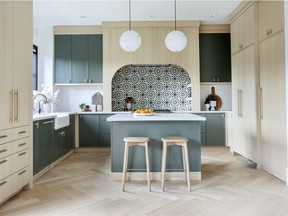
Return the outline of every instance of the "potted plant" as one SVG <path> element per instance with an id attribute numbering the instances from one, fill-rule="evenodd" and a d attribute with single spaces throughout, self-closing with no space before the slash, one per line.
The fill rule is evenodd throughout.
<path id="1" fill-rule="evenodd" d="M 83 109 L 87 106 L 86 105 L 85 103 L 81 103 L 79 106 L 79 108 L 83 111 L 85 110 Z"/>

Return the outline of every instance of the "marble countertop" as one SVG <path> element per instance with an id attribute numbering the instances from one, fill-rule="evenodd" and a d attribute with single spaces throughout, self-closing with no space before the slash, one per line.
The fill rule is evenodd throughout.
<path id="1" fill-rule="evenodd" d="M 194 114 L 184 113 L 155 113 L 154 115 L 140 116 L 136 116 L 132 114 L 117 114 L 107 118 L 107 121 L 152 121 L 206 121 L 206 118 Z"/>

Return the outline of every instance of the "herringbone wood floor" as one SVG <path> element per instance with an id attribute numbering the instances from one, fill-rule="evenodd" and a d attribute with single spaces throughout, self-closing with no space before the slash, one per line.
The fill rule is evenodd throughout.
<path id="1" fill-rule="evenodd" d="M 126 184 L 126 192 L 121 192 L 121 180 L 110 177 L 110 152 L 94 153 L 75 153 L 53 169 L 38 179 L 32 189 L 22 191 L 0 207 L 0 215 L 59 216 L 75 216 L 138 215 L 161 216 L 191 215 L 236 216 L 242 215 L 269 216 L 288 215 L 288 187 L 283 182 L 263 171 L 255 169 L 254 165 L 240 156 L 232 156 L 228 148 L 202 148 L 202 181 L 191 181 L 192 191 L 188 193 L 185 181 L 167 181 L 165 193 L 160 190 L 160 181 L 152 181 L 152 192 L 148 192 L 146 181 L 131 181 Z"/>

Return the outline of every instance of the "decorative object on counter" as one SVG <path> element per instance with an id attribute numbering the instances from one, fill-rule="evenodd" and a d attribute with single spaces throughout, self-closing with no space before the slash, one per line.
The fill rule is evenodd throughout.
<path id="1" fill-rule="evenodd" d="M 208 110 L 212 111 L 219 110 L 221 108 L 222 104 L 222 99 L 217 95 L 216 95 L 215 91 L 215 87 L 211 87 L 211 93 L 206 99 L 204 103 L 205 103 L 206 111 L 208 107 Z M 211 105 L 209 109 L 207 104 Z"/>
<path id="2" fill-rule="evenodd" d="M 37 95 L 41 95 L 44 96 L 41 100 L 35 101 L 37 102 L 39 102 L 39 110 L 41 113 L 41 107 L 40 103 L 42 103 L 43 109 L 44 112 L 47 113 L 53 112 L 53 103 L 54 105 L 57 101 L 58 95 L 60 90 L 59 89 L 55 91 L 50 87 L 43 84 L 41 84 L 42 90 L 43 91 L 33 91 L 33 96 L 34 100 L 35 100 Z"/>
<path id="3" fill-rule="evenodd" d="M 79 109 L 80 107 L 81 111 L 85 111 L 86 105 L 85 103 L 81 103 L 80 105 L 79 103 Z"/>
<path id="4" fill-rule="evenodd" d="M 92 111 L 102 111 L 103 109 L 103 97 L 101 93 L 97 92 L 92 96 L 92 105 L 95 105 L 96 109 L 92 109 Z"/>
<path id="5" fill-rule="evenodd" d="M 134 101 L 132 97 L 126 97 L 125 99 L 127 111 L 131 111 L 132 109 L 132 104 Z"/>
<path id="6" fill-rule="evenodd" d="M 141 38 L 137 32 L 132 30 L 131 29 L 131 0 L 129 0 L 129 30 L 124 32 L 121 36 L 119 40 L 120 47 L 125 51 L 128 52 L 132 52 L 136 50 L 140 47 L 141 43 Z"/>
<path id="7" fill-rule="evenodd" d="M 103 110 L 103 105 L 99 104 L 97 106 L 97 110 L 98 112 L 102 112 Z"/>
<path id="8" fill-rule="evenodd" d="M 136 109 L 134 113 L 132 114 L 135 116 L 148 116 L 155 115 L 155 113 L 153 109 L 145 109 L 139 108 L 141 109 Z"/>
<path id="9" fill-rule="evenodd" d="M 179 52 L 183 50 L 186 46 L 187 42 L 187 39 L 184 33 L 176 29 L 176 0 L 174 0 L 174 13 L 175 17 L 174 26 L 174 31 L 169 32 L 166 37 L 165 40 L 165 44 L 168 49 L 173 52 Z"/>

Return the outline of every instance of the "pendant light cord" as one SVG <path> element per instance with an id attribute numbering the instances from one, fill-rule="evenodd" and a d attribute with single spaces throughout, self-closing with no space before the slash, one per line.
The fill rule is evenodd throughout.
<path id="1" fill-rule="evenodd" d="M 129 0 L 129 29 L 131 32 L 131 0 Z"/>
<path id="2" fill-rule="evenodd" d="M 175 17 L 175 22 L 174 20 L 175 24 L 174 22 L 175 30 L 176 32 L 176 0 L 174 0 L 174 11 L 175 9 L 174 13 Z"/>

